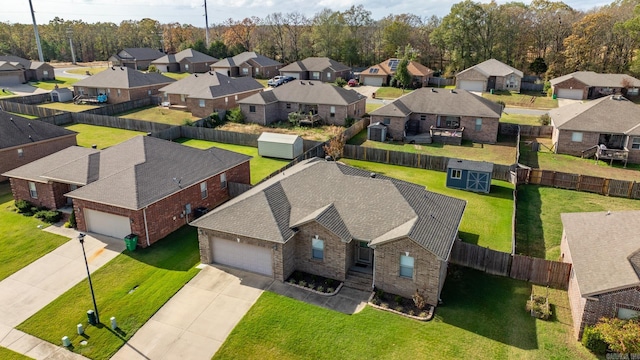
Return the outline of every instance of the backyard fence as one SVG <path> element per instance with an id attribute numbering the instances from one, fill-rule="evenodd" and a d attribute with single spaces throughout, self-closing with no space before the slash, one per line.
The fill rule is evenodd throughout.
<path id="1" fill-rule="evenodd" d="M 544 89 L 544 85 L 543 83 L 523 82 L 525 81 L 521 82 L 521 91 L 543 91 Z"/>
<path id="2" fill-rule="evenodd" d="M 323 158 L 325 155 L 324 148 L 323 148 L 326 142 L 322 143 L 319 143 L 315 146 L 307 150 L 302 154 L 295 158 L 290 162 L 281 168 L 275 171 L 267 176 L 258 183 L 259 184 L 279 174 L 295 165 L 300 162 L 308 159 L 316 157 Z"/>
<path id="3" fill-rule="evenodd" d="M 223 143 L 241 145 L 246 146 L 257 147 L 257 140 L 259 136 L 258 134 L 252 134 L 233 132 L 201 127 L 185 126 L 180 126 L 181 137 L 204 140 Z"/>
<path id="4" fill-rule="evenodd" d="M 50 116 L 40 117 L 37 119 L 40 121 L 46 122 L 52 124 L 60 126 L 63 125 L 72 124 L 74 120 L 73 119 L 72 113 L 66 112 Z"/>
<path id="5" fill-rule="evenodd" d="M 370 125 L 370 117 L 365 117 L 367 118 L 363 118 L 356 122 L 350 127 L 343 131 L 344 140 L 347 141 L 354 137 L 355 136 Z"/>
<path id="6" fill-rule="evenodd" d="M 156 104 L 153 97 L 145 97 L 145 98 L 118 103 L 114 104 L 110 104 L 102 105 L 96 108 L 82 111 L 83 114 L 88 114 L 105 115 L 112 116 L 117 114 L 134 110 L 147 106 Z"/>
<path id="7" fill-rule="evenodd" d="M 82 113 L 71 113 L 74 123 L 84 124 L 109 127 L 129 130 L 147 132 L 156 132 L 171 128 L 172 125 L 148 121 L 116 117 L 103 115 Z"/>
<path id="8" fill-rule="evenodd" d="M 563 289 L 567 289 L 571 268 L 571 264 L 514 254 L 505 253 L 476 245 L 460 241 L 456 241 L 453 246 L 449 260 L 453 264 L 459 265 L 486 272 L 490 274 L 508 277 L 519 280 L 523 280 L 540 285 Z"/>
<path id="9" fill-rule="evenodd" d="M 451 86 L 455 84 L 455 79 L 453 78 L 432 77 L 431 77 L 429 77 L 428 80 L 428 85 L 434 85 L 438 87 L 449 86 Z"/>
<path id="10" fill-rule="evenodd" d="M 15 103 L 30 104 L 38 104 L 49 101 L 50 99 L 50 94 L 48 93 L 41 93 L 43 94 L 39 94 L 22 96 L 6 98 L 4 101 L 7 101 Z"/>
<path id="11" fill-rule="evenodd" d="M 40 117 L 46 117 L 51 116 L 62 113 L 62 111 L 41 107 L 34 105 L 23 103 L 13 102 L 8 99 L 4 100 L 0 100 L 0 106 L 4 111 Z"/>
<path id="12" fill-rule="evenodd" d="M 509 123 L 504 123 L 500 122 L 499 125 L 499 135 L 507 135 L 514 136 L 518 134 L 525 137 L 537 137 L 550 138 L 552 137 L 553 127 L 551 126 L 525 125 L 521 125 Z"/>

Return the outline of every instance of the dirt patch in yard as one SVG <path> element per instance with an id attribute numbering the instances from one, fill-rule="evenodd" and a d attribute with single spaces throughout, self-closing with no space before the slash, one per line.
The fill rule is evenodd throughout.
<path id="1" fill-rule="evenodd" d="M 327 141 L 333 133 L 338 130 L 343 132 L 344 128 L 331 125 L 327 125 L 312 127 L 293 126 L 283 123 L 274 124 L 271 126 L 263 126 L 256 124 L 241 124 L 228 122 L 222 126 L 216 128 L 220 130 L 254 134 L 259 134 L 266 132 L 289 134 L 298 135 L 307 140 L 320 141 Z"/>

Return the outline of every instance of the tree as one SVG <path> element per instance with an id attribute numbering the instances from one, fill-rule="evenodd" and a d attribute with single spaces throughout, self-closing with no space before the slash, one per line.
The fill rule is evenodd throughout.
<path id="1" fill-rule="evenodd" d="M 220 59 L 226 58 L 228 55 L 228 51 L 227 47 L 223 42 L 219 40 L 212 41 L 209 47 L 208 52 L 209 55 L 214 57 Z"/>
<path id="2" fill-rule="evenodd" d="M 406 87 L 411 84 L 412 76 L 408 71 L 409 57 L 408 52 L 405 53 L 398 65 L 396 72 L 394 76 L 398 83 L 402 84 L 403 94 Z"/>
<path id="3" fill-rule="evenodd" d="M 331 157 L 333 160 L 337 160 L 342 157 L 344 149 L 346 142 L 344 135 L 341 130 L 341 128 L 336 128 L 331 132 L 333 133 L 331 139 L 322 147 L 326 155 Z"/>
<path id="4" fill-rule="evenodd" d="M 529 70 L 539 76 L 541 74 L 546 72 L 548 68 L 543 58 L 539 57 L 529 64 Z"/>
<path id="5" fill-rule="evenodd" d="M 621 354 L 640 353 L 640 320 L 637 318 L 628 320 L 624 320 L 616 318 L 603 318 L 596 324 L 595 329 L 601 333 L 603 340 L 609 344 L 609 348 L 613 351 Z"/>

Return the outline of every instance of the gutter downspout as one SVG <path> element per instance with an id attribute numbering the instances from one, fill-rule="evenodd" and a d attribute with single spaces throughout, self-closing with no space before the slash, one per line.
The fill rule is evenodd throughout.
<path id="1" fill-rule="evenodd" d="M 146 208 L 144 208 L 143 211 L 143 215 L 145 230 L 146 238 L 147 242 L 147 246 L 150 246 L 149 236 L 147 222 L 146 212 Z"/>
<path id="2" fill-rule="evenodd" d="M 373 254 L 372 264 L 373 270 L 372 287 L 372 289 L 375 288 L 376 273 L 375 268 L 375 258 L 376 260 L 375 252 L 375 248 L 372 248 Z"/>

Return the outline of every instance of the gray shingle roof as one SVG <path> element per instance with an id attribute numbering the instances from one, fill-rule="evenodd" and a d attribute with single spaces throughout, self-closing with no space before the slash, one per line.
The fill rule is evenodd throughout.
<path id="1" fill-rule="evenodd" d="M 640 247 L 637 222 L 640 215 L 640 211 L 613 211 L 609 215 L 605 212 L 561 213 L 561 218 L 570 251 L 573 264 L 573 270 L 582 296 L 584 297 L 635 286 L 640 286 L 640 274 L 636 271 L 640 266 L 637 255 Z"/>
<path id="2" fill-rule="evenodd" d="M 254 52 L 244 52 L 235 56 L 226 58 L 219 61 L 213 64 L 212 67 L 226 68 L 231 67 L 239 66 L 244 63 L 250 60 L 261 66 L 274 66 L 281 65 L 281 63 Z"/>
<path id="3" fill-rule="evenodd" d="M 474 161 L 466 160 L 451 158 L 448 162 L 447 168 L 459 169 L 477 171 L 492 173 L 493 171 L 493 163 L 482 161 Z"/>
<path id="4" fill-rule="evenodd" d="M 210 64 L 218 61 L 218 59 L 197 51 L 189 48 L 179 52 L 175 54 L 165 55 L 151 62 L 153 64 L 165 64 L 178 63 L 184 60 L 187 60 L 192 63 L 208 63 Z"/>
<path id="5" fill-rule="evenodd" d="M 158 58 L 164 55 L 163 53 L 156 49 L 150 48 L 125 48 L 122 50 L 128 54 L 133 58 L 137 60 L 153 60 Z M 120 58 L 119 53 L 114 56 Z"/>
<path id="6" fill-rule="evenodd" d="M 257 186 L 191 223 L 194 226 L 276 242 L 285 242 L 294 233 L 286 231 L 313 220 L 346 241 L 353 239 L 369 241 L 374 245 L 404 237 L 408 237 L 443 259 L 447 259 L 458 229 L 465 205 L 464 201 L 426 191 L 423 187 L 382 176 L 371 177 L 369 172 L 344 165 L 319 159 L 312 159 L 293 166 L 277 176 Z"/>
<path id="7" fill-rule="evenodd" d="M 640 124 L 640 107 L 622 97 L 614 95 L 583 103 L 576 103 L 550 110 L 549 114 L 552 120 L 552 125 L 562 130 L 601 132 L 615 134 L 626 134 L 631 135 L 640 134 L 638 127 Z"/>
<path id="8" fill-rule="evenodd" d="M 254 79 L 250 77 L 232 78 L 216 72 L 208 72 L 203 74 L 193 74 L 160 89 L 161 92 L 165 92 L 169 94 L 184 94 L 191 98 L 204 99 L 212 99 L 229 95 L 264 89 L 264 86 Z"/>
<path id="9" fill-rule="evenodd" d="M 554 85 L 567 80 L 573 78 L 583 83 L 588 86 L 611 87 L 623 87 L 623 81 L 626 80 L 630 82 L 633 87 L 640 87 L 640 80 L 629 75 L 623 74 L 610 74 L 596 73 L 592 71 L 579 71 L 562 76 L 550 80 L 550 84 Z"/>
<path id="10" fill-rule="evenodd" d="M 322 71 L 326 69 L 330 69 L 337 72 L 348 70 L 352 69 L 351 68 L 339 62 L 329 58 L 325 57 L 310 57 L 290 64 L 280 69 L 281 72 L 285 72 L 290 71 L 290 72 L 309 71 Z"/>
<path id="11" fill-rule="evenodd" d="M 105 88 L 116 88 L 125 89 L 171 83 L 176 81 L 158 73 L 146 73 L 126 67 L 113 67 L 81 80 L 73 84 L 74 87 Z"/>
<path id="12" fill-rule="evenodd" d="M 237 102 L 241 104 L 264 104 L 276 101 L 312 104 L 348 105 L 359 101 L 365 97 L 353 90 L 338 87 L 318 81 L 300 80 L 295 80 L 268 91 L 248 97 Z"/>
<path id="13" fill-rule="evenodd" d="M 472 69 L 478 71 L 488 77 L 491 76 L 505 76 L 513 73 L 519 76 L 519 77 L 523 77 L 523 72 L 519 70 L 501 62 L 495 59 L 490 59 L 483 62 L 473 66 L 460 72 L 455 76 L 457 76 L 471 70 Z"/>
<path id="14" fill-rule="evenodd" d="M 0 149 L 27 144 L 68 135 L 76 134 L 76 132 L 54 125 L 36 119 L 32 120 L 0 110 Z"/>
<path id="15" fill-rule="evenodd" d="M 49 180 L 41 176 L 58 168 L 75 162 L 80 159 L 84 159 L 90 155 L 98 152 L 98 150 L 80 147 L 78 146 L 72 146 L 55 153 L 29 163 L 15 169 L 9 171 L 3 174 L 4 176 L 38 182 L 46 183 Z M 82 174 L 77 174 L 78 176 L 82 176 Z"/>
<path id="16" fill-rule="evenodd" d="M 500 118 L 502 110 L 501 105 L 462 89 L 450 90 L 426 88 L 420 88 L 399 98 L 391 103 L 373 111 L 370 115 L 387 116 L 406 116 L 411 113 L 432 114 L 458 116 L 472 116 L 494 118 Z"/>

